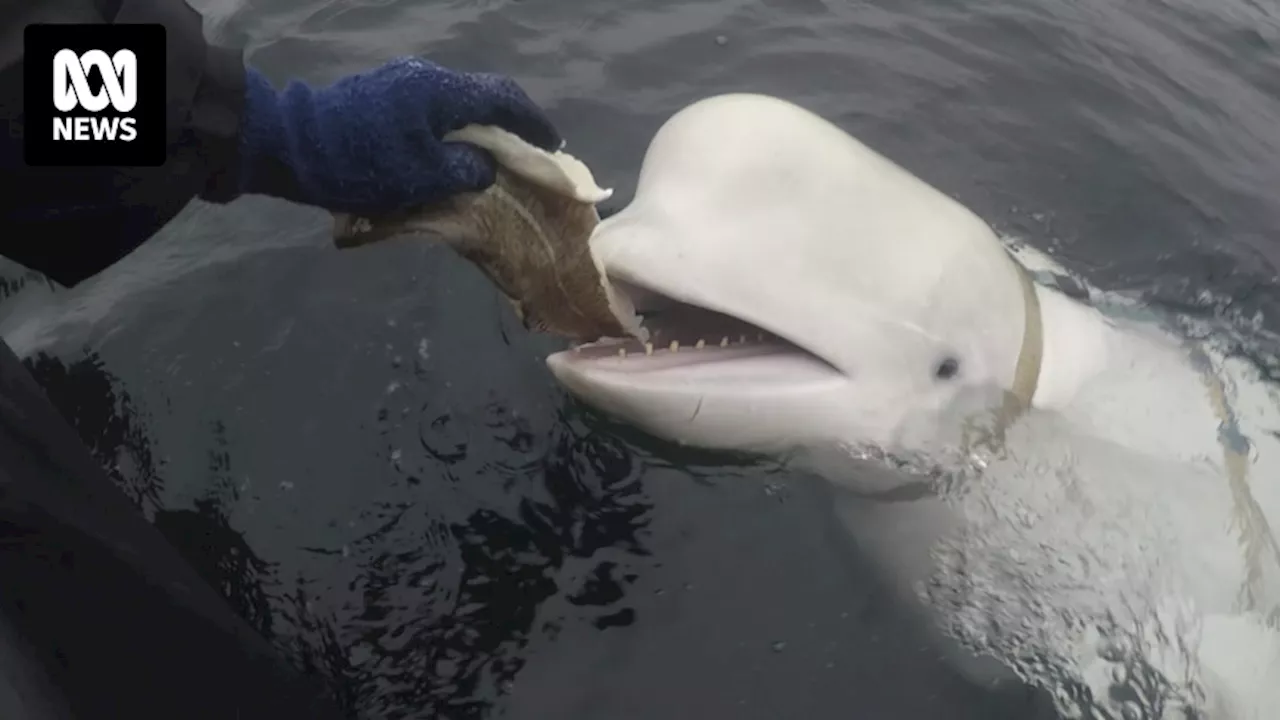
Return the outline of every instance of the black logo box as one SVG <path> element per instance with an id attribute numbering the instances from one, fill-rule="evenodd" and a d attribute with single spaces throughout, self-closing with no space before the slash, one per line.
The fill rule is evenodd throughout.
<path id="1" fill-rule="evenodd" d="M 165 27 L 159 24 L 35 24 L 26 26 L 24 36 L 24 154 L 26 164 L 34 166 L 160 166 L 166 161 L 166 36 Z M 67 114 L 58 111 L 54 103 L 54 56 L 66 48 L 79 54 L 92 50 L 101 50 L 109 56 L 124 48 L 135 53 L 137 66 L 137 105 L 127 114 L 118 113 L 109 105 L 101 112 L 91 113 L 79 107 Z M 54 140 L 55 117 L 133 118 L 137 136 L 132 140 Z M 96 90 L 102 87 L 102 80 L 94 70 L 89 70 L 90 86 Z"/>

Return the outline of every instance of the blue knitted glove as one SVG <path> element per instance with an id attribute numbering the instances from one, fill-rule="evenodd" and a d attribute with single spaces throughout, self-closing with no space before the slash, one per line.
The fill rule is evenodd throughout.
<path id="1" fill-rule="evenodd" d="M 295 80 L 279 93 L 258 71 L 247 69 L 246 102 L 240 140 L 240 192 L 268 195 L 338 212 L 373 216 L 441 200 L 460 192 L 482 190 L 494 182 L 496 166 L 491 154 L 469 144 L 440 141 L 442 135 L 472 123 L 501 126 L 542 149 L 557 150 L 562 142 L 552 123 L 513 80 L 499 75 L 456 72 L 419 58 L 402 58 L 374 70 L 342 79 L 330 87 L 315 89 Z"/>

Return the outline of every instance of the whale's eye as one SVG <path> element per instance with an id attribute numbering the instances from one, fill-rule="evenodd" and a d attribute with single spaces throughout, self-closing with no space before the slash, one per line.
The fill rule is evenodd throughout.
<path id="1" fill-rule="evenodd" d="M 954 357 L 948 356 L 941 360 L 935 370 L 935 378 L 942 380 L 948 380 L 953 378 L 958 374 L 960 367 L 958 359 Z"/>

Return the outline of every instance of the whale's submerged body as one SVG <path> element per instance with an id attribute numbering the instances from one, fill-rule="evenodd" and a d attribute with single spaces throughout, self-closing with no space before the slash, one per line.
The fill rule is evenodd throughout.
<path id="1" fill-rule="evenodd" d="M 633 202 L 597 227 L 590 243 L 609 280 L 644 316 L 650 339 L 589 344 L 551 356 L 547 362 L 557 379 L 579 399 L 662 438 L 705 448 L 789 455 L 833 482 L 842 523 L 889 583 L 947 639 L 960 669 L 983 682 L 1011 672 L 1054 691 L 1068 712 L 1081 687 L 1096 707 L 1160 718 L 1186 705 L 1223 718 L 1247 718 L 1279 706 L 1280 648 L 1275 622 L 1280 603 L 1280 551 L 1273 528 L 1280 518 L 1280 394 L 1255 368 L 1160 324 L 1105 311 L 1042 283 L 1028 284 L 1025 266 L 1048 261 L 1031 251 L 1008 249 L 976 215 L 819 117 L 779 99 L 730 94 L 697 102 L 671 118 L 650 143 Z M 1140 688 L 1124 698 L 1113 687 Z"/>

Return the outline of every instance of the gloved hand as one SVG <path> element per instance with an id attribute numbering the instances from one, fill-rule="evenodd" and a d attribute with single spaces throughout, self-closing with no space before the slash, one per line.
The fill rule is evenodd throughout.
<path id="1" fill-rule="evenodd" d="M 444 134 L 472 123 L 497 125 L 546 150 L 557 150 L 563 142 L 551 122 L 514 81 L 501 75 L 457 72 L 418 58 L 402 58 L 374 70 L 342 79 L 331 86 L 316 90 L 297 80 L 278 93 L 260 73 L 249 68 L 240 143 L 240 192 L 273 196 L 338 212 L 374 216 L 446 198 L 460 192 L 482 190 L 494 182 L 496 167 L 492 155 L 470 144 L 440 141 Z"/>

